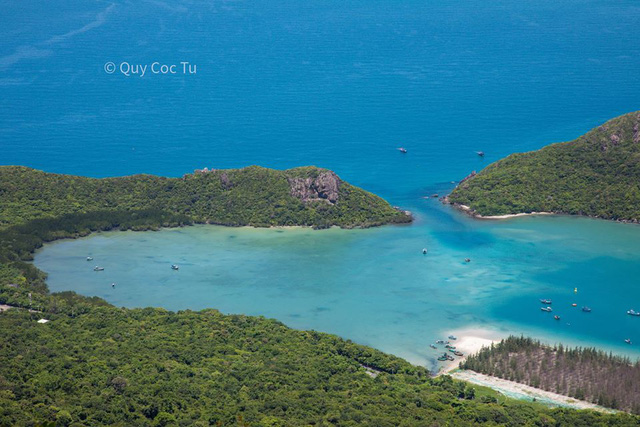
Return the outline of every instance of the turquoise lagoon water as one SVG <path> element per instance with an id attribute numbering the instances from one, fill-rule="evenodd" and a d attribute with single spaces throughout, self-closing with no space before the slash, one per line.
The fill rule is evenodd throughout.
<path id="1" fill-rule="evenodd" d="M 415 225 L 367 230 L 259 230 L 198 227 L 152 233 L 116 233 L 49 245 L 36 256 L 36 264 L 50 273 L 49 286 L 54 290 L 71 289 L 125 306 L 157 305 L 173 309 L 215 307 L 227 312 L 273 316 L 291 326 L 332 332 L 427 364 L 432 357 L 425 344 L 443 331 L 474 325 L 609 346 L 622 352 L 621 339 L 637 336 L 634 320 L 623 314 L 638 299 L 638 227 L 572 218 L 523 218 L 499 223 L 474 221 L 421 196 L 447 192 L 457 180 L 512 152 L 536 149 L 551 142 L 572 139 L 609 118 L 640 108 L 640 8 L 636 0 L 496 1 L 375 0 L 173 1 L 18 2 L 0 1 L 4 12 L 0 16 L 0 164 L 20 164 L 57 172 L 99 177 L 142 173 L 178 176 L 200 167 L 228 168 L 257 164 L 278 169 L 311 164 L 334 169 L 341 177 L 417 214 Z M 103 66 L 108 62 L 150 65 L 154 62 L 170 65 L 186 61 L 197 66 L 197 74 L 128 76 L 106 73 Z M 564 319 L 555 323 L 538 310 L 537 299 L 545 296 L 568 304 L 577 285 L 579 302 L 594 306 L 590 317 L 558 308 Z M 107 268 L 103 274 L 93 273 L 84 259 L 89 252 Z M 178 273 L 165 270 L 172 261 L 182 264 Z M 477 149 L 487 153 L 484 161 L 474 154 Z M 395 149 L 401 145 L 410 151 L 404 156 Z M 419 253 L 427 245 L 431 251 L 426 258 Z"/>
<path id="2" fill-rule="evenodd" d="M 36 255 L 36 265 L 48 273 L 51 290 L 73 289 L 88 295 L 97 295 L 121 307 L 160 306 L 173 310 L 213 307 L 228 313 L 242 313 L 276 318 L 293 327 L 326 331 L 405 357 L 413 362 L 434 366 L 436 352 L 426 345 L 459 329 L 488 328 L 496 335 L 525 333 L 547 341 L 597 346 L 636 355 L 622 339 L 640 340 L 640 319 L 626 315 L 627 308 L 640 308 L 637 279 L 640 275 L 640 227 L 574 217 L 530 217 L 501 221 L 473 221 L 442 206 L 429 207 L 449 219 L 432 223 L 426 219 L 413 226 L 360 230 L 263 229 L 198 226 L 154 232 L 110 232 L 79 240 L 54 242 Z M 562 316 L 559 322 L 540 310 L 539 298 L 553 298 L 554 313 Z M 594 311 L 584 314 L 579 308 L 588 304 Z M 106 268 L 104 272 L 93 272 L 94 263 Z M 180 271 L 170 270 L 172 262 L 180 265 Z M 430 249 L 425 257 L 421 251 L 424 246 Z M 94 262 L 84 260 L 90 254 Z"/>

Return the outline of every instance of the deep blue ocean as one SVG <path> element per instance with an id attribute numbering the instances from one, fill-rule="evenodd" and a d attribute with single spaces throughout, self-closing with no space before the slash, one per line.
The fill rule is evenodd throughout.
<path id="1" fill-rule="evenodd" d="M 85 1 L 0 2 L 0 164 L 19 164 L 55 172 L 101 177 L 144 173 L 179 176 L 201 167 L 228 168 L 255 164 L 279 169 L 311 164 L 335 170 L 341 177 L 415 213 L 417 220 L 413 226 L 350 231 L 185 229 L 150 233 L 118 233 L 53 244 L 38 254 L 35 263 L 50 273 L 49 286 L 54 290 L 71 289 L 127 306 L 159 305 L 171 309 L 214 307 L 226 312 L 260 314 L 276 318 L 291 326 L 328 331 L 429 365 L 434 358 L 425 345 L 444 331 L 468 328 L 490 328 L 636 353 L 621 339 L 634 336 L 640 346 L 640 324 L 624 314 L 629 308 L 640 309 L 640 227 L 576 218 L 527 218 L 496 222 L 477 222 L 422 196 L 448 192 L 463 176 L 511 153 L 532 150 L 554 142 L 570 140 L 613 117 L 640 108 L 640 2 L 623 0 L 507 1 L 233 1 Z M 538 298 L 553 297 L 564 320 L 555 323 L 539 311 Z M 88 270 L 84 258 L 89 251 L 112 265 L 101 277 Z M 567 308 L 576 299 L 595 308 L 588 318 Z M 172 260 L 184 264 L 178 276 L 168 276 L 163 266 Z M 175 74 L 153 74 L 154 68 L 175 65 Z M 182 62 L 195 66 L 194 73 L 183 73 Z M 431 249 L 427 258 L 418 253 L 425 245 Z M 147 66 L 145 76 L 133 72 Z M 116 292 L 107 284 L 118 281 Z"/>

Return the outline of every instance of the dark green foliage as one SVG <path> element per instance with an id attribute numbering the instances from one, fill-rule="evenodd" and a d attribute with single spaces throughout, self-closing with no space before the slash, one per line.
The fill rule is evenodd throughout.
<path id="1" fill-rule="evenodd" d="M 446 376 L 432 379 L 424 368 L 412 366 L 406 361 L 328 334 L 291 330 L 276 321 L 253 317 L 223 315 L 214 310 L 174 312 L 158 309 L 118 309 L 97 298 L 86 298 L 71 292 L 48 294 L 44 274 L 27 262 L 43 243 L 57 239 L 84 236 L 95 231 L 117 229 L 149 230 L 206 221 L 230 225 L 260 225 L 367 226 L 411 220 L 381 199 L 341 182 L 339 199 L 334 205 L 321 200 L 306 203 L 290 195 L 289 178 L 313 178 L 323 171 L 313 167 L 280 172 L 258 168 L 191 175 L 178 179 L 143 176 L 99 180 L 48 174 L 21 167 L 0 167 L 0 303 L 37 310 L 13 309 L 0 314 L 0 426 L 31 425 L 83 426 L 88 425 L 190 426 L 194 425 L 279 426 L 315 425 L 436 426 L 508 425 L 513 426 L 636 426 L 639 419 L 626 414 L 608 415 L 585 411 L 551 410 L 537 405 L 508 400 L 485 390 L 478 399 L 474 387 Z M 47 324 L 36 323 L 41 316 L 51 320 Z"/>
<path id="2" fill-rule="evenodd" d="M 476 213 L 484 216 L 536 212 L 551 212 L 593 216 L 607 219 L 640 221 L 640 112 L 634 112 L 614 119 L 571 142 L 554 144 L 533 152 L 514 154 L 490 165 L 478 174 L 461 183 L 449 196 L 450 202 L 468 206 Z"/>
<path id="3" fill-rule="evenodd" d="M 606 415 L 598 413 L 548 409 L 538 405 L 508 400 L 495 394 L 476 400 L 474 387 L 446 376 L 432 379 L 424 368 L 413 366 L 401 359 L 322 333 L 291 330 L 277 321 L 256 317 L 222 315 L 215 310 L 171 312 L 160 309 L 126 309 L 88 304 L 89 309 L 81 315 L 47 313 L 50 323 L 36 324 L 40 315 L 14 309 L 0 315 L 0 425 L 27 425 L 34 421 L 56 421 L 56 425 L 241 425 L 272 426 L 333 425 L 353 426 L 360 425 L 392 426 L 555 425 L 637 425 L 639 420 L 629 415 Z M 70 312 L 85 302 L 77 296 L 69 305 Z M 366 365 L 380 372 L 374 377 L 368 375 L 362 365 Z"/>
<path id="4" fill-rule="evenodd" d="M 640 364 L 631 362 L 628 358 L 614 355 L 592 348 L 566 348 L 562 346 L 550 347 L 530 338 L 512 336 L 497 344 L 483 349 L 477 354 L 469 357 L 460 367 L 507 379 L 514 379 L 519 382 L 535 387 L 565 395 L 615 409 L 620 409 L 640 414 Z"/>
<path id="5" fill-rule="evenodd" d="M 366 227 L 392 223 L 411 222 L 410 216 L 392 207 L 379 197 L 339 180 L 338 199 L 333 204 L 323 200 L 305 201 L 292 195 L 290 179 L 314 179 L 329 172 L 323 169 L 309 167 L 280 171 L 256 167 L 191 174 L 180 178 L 166 178 L 148 175 L 100 179 L 46 173 L 25 167 L 0 166 L 0 264 L 13 271 L 15 278 L 4 277 L 0 269 L 0 285 L 20 284 L 18 289 L 0 288 L 0 301 L 26 307 L 25 302 L 30 291 L 46 292 L 45 275 L 27 261 L 32 260 L 32 253 L 46 243 L 57 239 L 82 237 L 96 231 L 119 230 L 156 230 L 163 227 L 174 227 L 205 222 L 237 226 L 307 225 L 322 228 L 336 225 L 343 227 Z"/>
<path id="6" fill-rule="evenodd" d="M 186 175 L 182 178 L 169 178 L 146 175 L 99 179 L 47 173 L 24 167 L 6 166 L 0 168 L 0 227 L 26 223 L 37 218 L 59 218 L 65 215 L 101 212 L 128 212 L 140 210 L 161 211 L 186 217 L 191 221 L 236 226 L 274 226 L 303 225 L 321 227 L 336 225 L 342 227 L 366 227 L 392 223 L 410 222 L 410 217 L 394 208 L 381 198 L 340 180 L 338 200 L 333 204 L 322 200 L 305 202 L 291 194 L 290 179 L 314 179 L 327 170 L 309 167 L 280 171 L 253 166 L 242 169 L 220 170 Z"/>

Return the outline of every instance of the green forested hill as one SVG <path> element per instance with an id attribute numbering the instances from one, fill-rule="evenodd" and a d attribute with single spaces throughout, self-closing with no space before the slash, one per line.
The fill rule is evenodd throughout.
<path id="1" fill-rule="evenodd" d="M 468 206 L 476 213 L 484 216 L 536 212 L 549 212 L 586 215 L 609 219 L 640 221 L 640 112 L 634 112 L 613 119 L 571 142 L 554 144 L 533 152 L 514 154 L 490 165 L 479 173 L 462 182 L 449 196 L 449 202 Z"/>
<path id="2" fill-rule="evenodd" d="M 49 324 L 37 324 L 39 315 L 13 309 L 0 315 L 0 426 L 29 425 L 31 421 L 53 420 L 59 425 L 178 426 L 456 426 L 625 426 L 638 425 L 638 419 L 628 414 L 609 415 L 594 412 L 553 409 L 507 399 L 447 377 L 432 379 L 425 369 L 413 366 L 402 360 L 327 334 L 292 330 L 277 321 L 254 317 L 223 315 L 214 310 L 172 313 L 161 309 L 120 309 L 65 294 L 51 297 L 58 300 L 58 309 L 48 311 Z"/>
<path id="3" fill-rule="evenodd" d="M 409 217 L 391 207 L 381 199 L 338 180 L 331 172 L 311 167 L 280 172 L 258 168 L 200 173 L 177 179 L 140 176 L 99 180 L 50 174 L 19 167 L 3 167 L 0 176 L 0 303 L 19 307 L 0 313 L 0 426 L 31 425 L 35 422 L 53 422 L 60 426 L 190 426 L 194 425 L 247 426 L 470 426 L 474 425 L 545 426 L 617 426 L 640 425 L 638 418 L 625 414 L 609 415 L 591 412 L 553 409 L 506 399 L 447 377 L 431 379 L 426 370 L 389 355 L 326 334 L 291 330 L 277 321 L 245 316 L 223 315 L 214 310 L 172 313 L 161 309 L 119 309 L 98 298 L 83 297 L 70 292 L 49 294 L 44 274 L 27 261 L 43 242 L 117 228 L 141 230 L 204 221 L 236 225 L 339 225 L 349 227 L 408 221 Z M 43 316 L 51 322 L 36 323 Z M 29 306 L 40 312 L 29 313 Z"/>
<path id="4" fill-rule="evenodd" d="M 180 179 L 145 175 L 100 179 L 48 173 L 20 166 L 0 166 L 0 227 L 25 223 L 33 219 L 59 217 L 63 215 L 105 211 L 131 211 L 143 209 L 153 209 L 186 216 L 193 221 L 237 226 L 242 225 L 264 226 L 289 225 L 364 227 L 392 223 L 410 222 L 410 216 L 393 208 L 381 198 L 340 180 L 333 172 L 315 167 L 307 167 L 281 171 L 254 166 L 241 169 L 208 171 L 186 175 Z"/>

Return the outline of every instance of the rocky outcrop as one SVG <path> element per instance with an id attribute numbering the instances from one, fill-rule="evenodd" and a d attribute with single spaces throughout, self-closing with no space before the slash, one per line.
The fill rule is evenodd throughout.
<path id="1" fill-rule="evenodd" d="M 333 171 L 324 171 L 314 178 L 310 177 L 304 178 L 299 177 L 293 178 L 287 178 L 291 189 L 291 195 L 300 199 L 305 203 L 315 201 L 323 201 L 328 203 L 335 204 L 339 197 L 339 187 L 341 182 L 339 177 Z"/>
<path id="2" fill-rule="evenodd" d="M 227 190 L 233 187 L 233 185 L 228 175 L 228 174 L 223 172 L 222 174 L 221 172 L 220 178 L 221 184 L 224 189 Z"/>
<path id="3" fill-rule="evenodd" d="M 462 179 L 459 183 L 460 184 L 464 183 L 466 181 L 471 178 L 472 178 L 477 175 L 477 172 L 474 170 L 468 175 Z"/>

